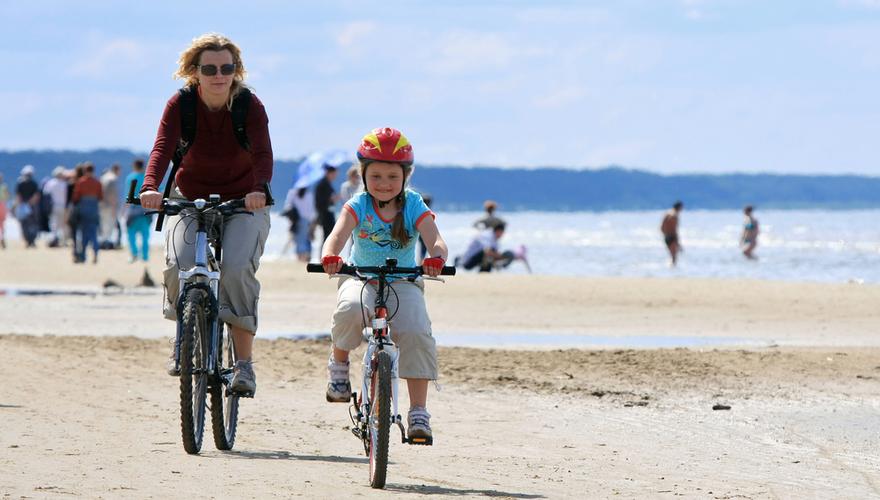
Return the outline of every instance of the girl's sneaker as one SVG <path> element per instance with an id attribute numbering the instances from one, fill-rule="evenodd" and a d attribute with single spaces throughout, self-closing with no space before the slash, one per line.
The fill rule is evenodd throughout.
<path id="1" fill-rule="evenodd" d="M 432 431 L 430 425 L 430 415 L 425 407 L 414 407 L 409 410 L 407 436 L 410 443 L 415 444 L 424 444 L 431 445 L 433 440 Z"/>
<path id="2" fill-rule="evenodd" d="M 329 379 L 326 394 L 326 400 L 329 402 L 349 402 L 351 399 L 351 386 L 349 376 L 349 362 L 342 363 L 336 362 L 332 356 L 328 361 L 328 373 Z"/>

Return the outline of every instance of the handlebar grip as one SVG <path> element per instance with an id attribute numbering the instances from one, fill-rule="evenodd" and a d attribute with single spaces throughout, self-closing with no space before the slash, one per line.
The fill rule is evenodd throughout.
<path id="1" fill-rule="evenodd" d="M 140 200 L 134 197 L 137 183 L 137 179 L 133 179 L 130 184 L 128 194 L 126 201 L 129 204 L 133 204 L 140 205 Z"/>
<path id="2" fill-rule="evenodd" d="M 271 193 L 270 183 L 265 183 L 264 186 L 264 191 L 266 195 L 266 206 L 270 206 L 274 205 L 274 199 Z"/>
<path id="3" fill-rule="evenodd" d="M 319 263 L 307 263 L 307 272 L 314 273 L 324 273 L 323 264 Z M 341 268 L 337 274 L 342 274 L 355 275 L 358 267 L 345 264 Z"/>
<path id="4" fill-rule="evenodd" d="M 456 275 L 456 267 L 452 266 L 444 266 L 441 270 L 441 275 L 447 275 L 449 276 Z"/>

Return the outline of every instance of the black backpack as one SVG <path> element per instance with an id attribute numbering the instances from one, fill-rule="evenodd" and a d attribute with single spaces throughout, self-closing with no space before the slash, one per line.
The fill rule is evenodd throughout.
<path id="1" fill-rule="evenodd" d="M 168 198 L 179 164 L 195 140 L 197 120 L 197 87 L 193 85 L 179 89 L 179 97 L 181 128 L 181 136 L 172 159 L 172 166 L 163 193 L 163 198 Z M 248 88 L 242 87 L 238 94 L 234 97 L 231 109 L 233 130 L 237 141 L 243 149 L 250 152 L 250 146 L 246 130 L 246 123 L 248 111 L 252 100 L 252 93 Z M 157 218 L 155 230 L 161 231 L 164 215 L 160 213 Z"/>

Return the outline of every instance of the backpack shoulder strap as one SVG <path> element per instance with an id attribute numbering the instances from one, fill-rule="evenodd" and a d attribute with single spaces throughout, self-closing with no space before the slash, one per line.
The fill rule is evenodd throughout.
<path id="1" fill-rule="evenodd" d="M 252 92 L 244 86 L 235 97 L 232 104 L 231 110 L 233 129 L 237 140 L 241 147 L 249 152 L 250 146 L 246 130 L 246 124 L 248 111 L 252 100 Z"/>
<path id="2" fill-rule="evenodd" d="M 179 91 L 180 116 L 181 120 L 181 137 L 175 155 L 178 156 L 178 161 L 184 156 L 195 139 L 196 129 L 196 122 L 197 90 L 195 85 L 183 87 Z"/>
<path id="3" fill-rule="evenodd" d="M 179 90 L 179 99 L 181 126 L 181 136 L 172 159 L 172 165 L 163 192 L 163 198 L 167 199 L 170 195 L 172 186 L 181 161 L 184 156 L 194 141 L 196 128 L 196 111 L 197 99 L 196 94 L 197 90 L 195 86 L 185 86 Z M 165 215 L 161 213 L 157 216 L 155 228 L 156 231 L 161 231 Z"/>

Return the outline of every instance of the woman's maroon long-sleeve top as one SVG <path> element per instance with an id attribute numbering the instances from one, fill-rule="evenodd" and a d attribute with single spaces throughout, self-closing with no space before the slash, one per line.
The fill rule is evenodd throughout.
<path id="1" fill-rule="evenodd" d="M 182 160 L 176 176 L 176 185 L 188 199 L 207 198 L 211 194 L 219 194 L 222 200 L 241 198 L 250 192 L 263 192 L 263 186 L 271 180 L 273 169 L 273 158 L 266 111 L 261 101 L 253 94 L 245 125 L 250 147 L 249 153 L 240 146 L 233 132 L 231 112 L 225 108 L 213 112 L 198 97 L 196 108 L 196 131 L 193 143 Z M 181 128 L 179 93 L 175 93 L 168 101 L 160 123 L 154 146 L 150 157 L 141 191 L 156 190 L 164 177 L 180 138 Z"/>

